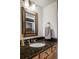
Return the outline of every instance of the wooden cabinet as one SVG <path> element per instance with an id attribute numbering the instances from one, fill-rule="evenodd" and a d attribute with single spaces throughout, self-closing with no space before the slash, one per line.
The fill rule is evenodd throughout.
<path id="1" fill-rule="evenodd" d="M 33 58 L 34 59 L 57 59 L 57 51 L 56 53 L 57 49 L 57 45 L 52 46 L 51 48 L 49 48 L 43 52 L 39 54 L 39 55 Z"/>
<path id="2" fill-rule="evenodd" d="M 48 49 L 42 53 L 40 55 L 40 59 L 56 59 L 57 58 L 56 51 L 56 45 L 54 45 L 54 46 Z"/>

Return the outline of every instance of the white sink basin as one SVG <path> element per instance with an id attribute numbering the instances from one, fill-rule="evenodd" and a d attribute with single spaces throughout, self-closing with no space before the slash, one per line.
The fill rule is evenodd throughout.
<path id="1" fill-rule="evenodd" d="M 45 46 L 45 43 L 32 43 L 31 42 L 30 47 L 35 47 L 36 48 Z"/>

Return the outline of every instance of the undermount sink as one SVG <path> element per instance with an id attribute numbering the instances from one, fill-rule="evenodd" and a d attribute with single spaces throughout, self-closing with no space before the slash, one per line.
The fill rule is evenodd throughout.
<path id="1" fill-rule="evenodd" d="M 36 48 L 45 46 L 45 43 L 32 43 L 31 42 L 30 47 L 35 47 Z"/>

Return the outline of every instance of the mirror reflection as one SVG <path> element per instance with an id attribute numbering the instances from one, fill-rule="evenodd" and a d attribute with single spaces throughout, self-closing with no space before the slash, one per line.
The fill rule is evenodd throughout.
<path id="1" fill-rule="evenodd" d="M 34 18 L 36 17 L 35 14 L 28 12 L 26 12 L 26 16 L 25 20 L 26 26 L 26 35 L 28 36 L 32 35 L 30 36 L 36 35 L 36 31 L 35 24 L 36 19 Z"/>

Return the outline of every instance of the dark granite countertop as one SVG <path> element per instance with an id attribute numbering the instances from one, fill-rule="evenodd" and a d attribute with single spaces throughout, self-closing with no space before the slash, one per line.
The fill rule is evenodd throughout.
<path id="1" fill-rule="evenodd" d="M 45 42 L 46 45 L 43 47 L 37 48 L 29 47 L 29 46 L 25 44 L 25 46 L 24 47 L 20 47 L 20 59 L 32 59 L 32 57 L 34 57 L 39 54 L 51 47 L 55 44 L 58 43 L 56 42 L 58 41 L 53 39 L 49 41 L 42 39 L 41 39 L 36 42 Z"/>

